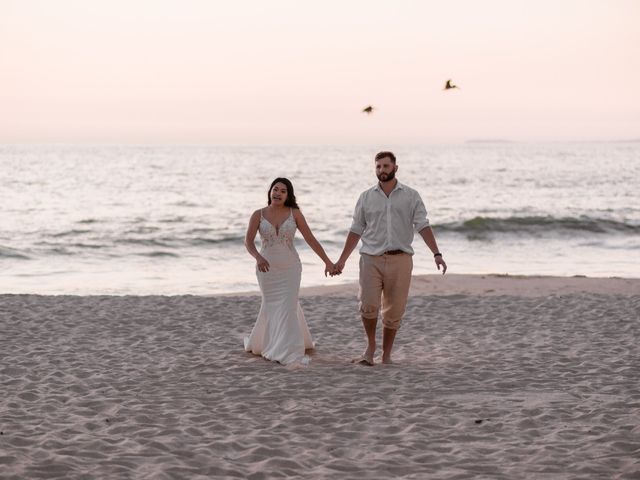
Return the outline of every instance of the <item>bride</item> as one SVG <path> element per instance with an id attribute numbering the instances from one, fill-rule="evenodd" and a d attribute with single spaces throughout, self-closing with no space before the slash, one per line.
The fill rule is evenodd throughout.
<path id="1" fill-rule="evenodd" d="M 255 211 L 250 218 L 245 239 L 245 245 L 248 251 L 256 260 L 256 273 L 262 296 L 262 301 L 259 314 L 250 336 L 244 339 L 245 350 L 285 365 L 296 363 L 309 363 L 309 357 L 305 356 L 305 350 L 314 348 L 313 341 L 298 300 L 301 276 L 301 263 L 293 242 L 297 228 L 309 246 L 325 262 L 325 274 L 337 274 L 335 266 L 329 259 L 324 250 L 311 231 L 296 202 L 293 185 L 287 178 L 276 178 L 271 184 L 268 193 L 268 206 Z M 259 252 L 255 245 L 255 237 L 259 231 L 261 240 L 261 248 Z"/>

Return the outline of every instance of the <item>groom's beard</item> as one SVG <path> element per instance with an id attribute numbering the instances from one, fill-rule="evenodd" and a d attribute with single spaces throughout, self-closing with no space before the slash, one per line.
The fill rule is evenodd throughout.
<path id="1" fill-rule="evenodd" d="M 385 182 L 393 180 L 395 177 L 395 169 L 388 174 L 385 173 L 377 174 L 377 177 L 380 182 Z"/>

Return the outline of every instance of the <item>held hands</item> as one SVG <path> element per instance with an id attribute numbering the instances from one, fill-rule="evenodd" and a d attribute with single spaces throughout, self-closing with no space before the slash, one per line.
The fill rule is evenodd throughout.
<path id="1" fill-rule="evenodd" d="M 339 264 L 330 263 L 332 262 L 329 262 L 325 263 L 325 276 L 327 276 L 327 274 L 332 277 L 338 275 L 342 274 L 342 268 L 338 268 L 337 265 Z"/>
<path id="2" fill-rule="evenodd" d="M 270 266 L 268 262 L 265 258 L 260 255 L 261 256 L 258 256 L 256 260 L 257 266 L 258 271 L 263 272 L 268 272 Z"/>

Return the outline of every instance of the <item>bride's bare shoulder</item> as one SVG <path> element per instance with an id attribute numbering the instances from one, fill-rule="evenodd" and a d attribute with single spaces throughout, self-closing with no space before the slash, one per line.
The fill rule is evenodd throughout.
<path id="1" fill-rule="evenodd" d="M 253 221 L 260 220 L 260 219 L 262 215 L 262 209 L 256 209 L 252 214 L 250 218 L 250 221 Z"/>

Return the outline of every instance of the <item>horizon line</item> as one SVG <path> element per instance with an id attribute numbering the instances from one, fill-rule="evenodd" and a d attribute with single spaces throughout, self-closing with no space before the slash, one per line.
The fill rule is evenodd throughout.
<path id="1" fill-rule="evenodd" d="M 271 143 L 265 142 L 248 143 L 222 142 L 216 143 L 210 142 L 122 142 L 122 143 L 91 141 L 13 142 L 0 142 L 0 147 L 76 146 L 125 147 L 282 147 L 370 147 L 377 144 L 356 142 L 352 143 L 338 142 L 334 143 L 296 142 L 287 143 L 283 142 L 275 142 Z M 640 137 L 636 138 L 607 140 L 598 139 L 588 140 L 517 140 L 494 138 L 481 138 L 456 141 L 396 142 L 386 142 L 388 146 L 401 148 L 422 146 L 485 144 L 578 144 L 603 143 L 607 144 L 620 143 L 640 143 Z"/>

